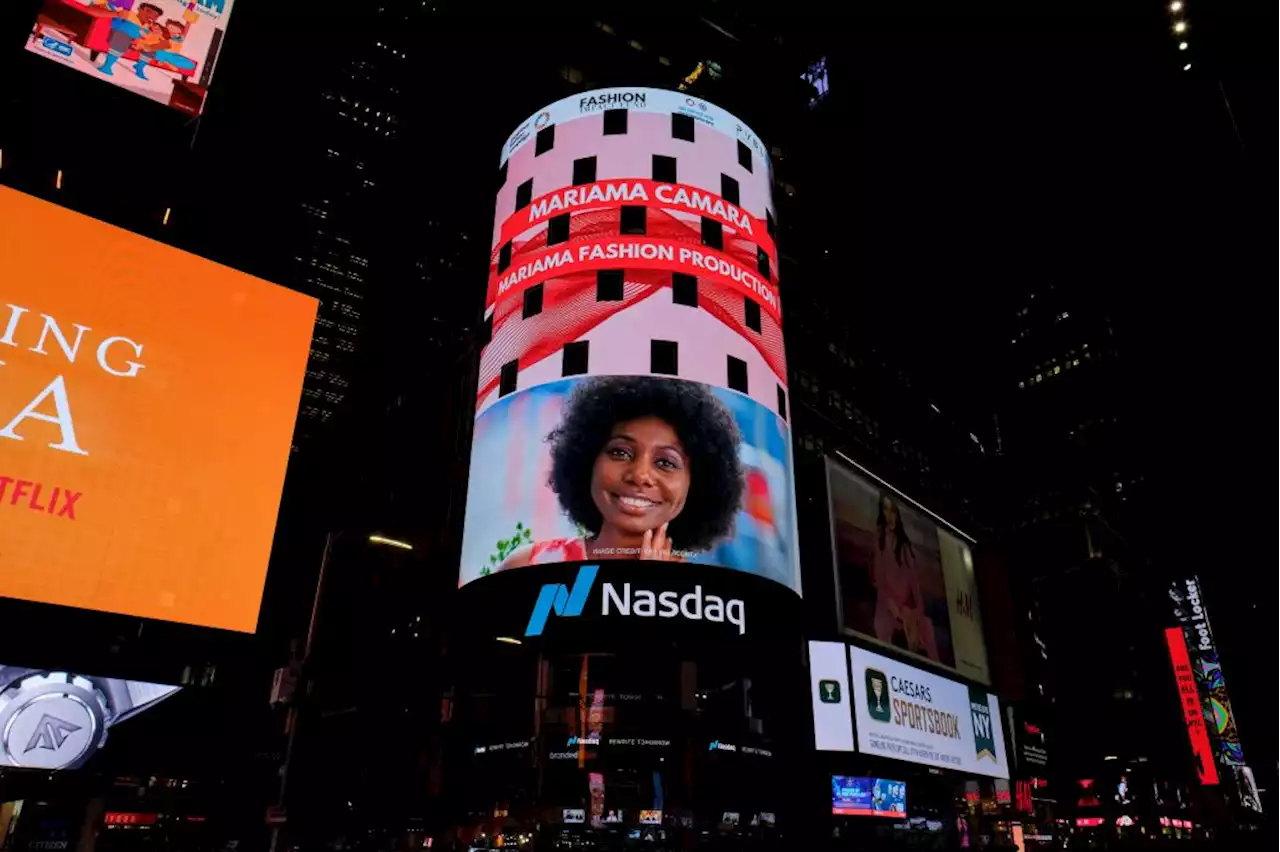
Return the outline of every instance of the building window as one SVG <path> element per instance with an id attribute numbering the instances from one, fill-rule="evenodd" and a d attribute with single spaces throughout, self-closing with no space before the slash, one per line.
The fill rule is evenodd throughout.
<path id="1" fill-rule="evenodd" d="M 553 149 L 555 142 L 555 125 L 551 125 L 538 131 L 536 135 L 535 152 L 535 156 L 539 156 Z"/>
<path id="2" fill-rule="evenodd" d="M 570 225 L 570 220 L 571 214 L 565 213 L 548 219 L 547 238 L 547 245 L 550 246 L 565 242 L 569 239 Z"/>
<path id="3" fill-rule="evenodd" d="M 744 393 L 749 393 L 748 386 L 747 365 L 745 361 L 731 356 L 727 356 L 727 384 L 729 388 Z"/>
<path id="4" fill-rule="evenodd" d="M 500 168 L 498 175 L 497 188 L 500 188 L 505 185 L 507 179 L 508 167 L 508 163 L 504 162 Z"/>
<path id="5" fill-rule="evenodd" d="M 646 210 L 645 206 L 625 205 L 621 209 L 621 219 L 620 234 L 625 235 L 646 235 Z"/>
<path id="6" fill-rule="evenodd" d="M 573 165 L 573 183 L 575 186 L 587 184 L 595 182 L 597 169 L 597 159 L 594 155 L 590 157 L 575 159 Z"/>
<path id="7" fill-rule="evenodd" d="M 771 265 L 769 257 L 762 247 L 757 246 L 757 262 L 758 270 L 765 280 L 771 280 Z"/>
<path id="8" fill-rule="evenodd" d="M 673 112 L 672 117 L 672 126 L 671 130 L 673 138 L 691 142 L 695 142 L 695 120 L 690 116 Z"/>
<path id="9" fill-rule="evenodd" d="M 677 174 L 677 162 L 676 158 L 662 155 L 653 155 L 652 160 L 652 178 L 656 181 L 670 183 L 674 183 L 678 181 Z"/>
<path id="10" fill-rule="evenodd" d="M 744 297 L 744 317 L 746 326 L 751 330 L 761 334 L 762 331 L 761 310 L 759 304 L 749 297 Z"/>
<path id="11" fill-rule="evenodd" d="M 740 205 L 740 189 L 738 181 L 722 173 L 721 178 L 721 194 L 725 200 L 735 205 Z"/>
<path id="12" fill-rule="evenodd" d="M 778 384 L 777 390 L 778 414 L 785 421 L 787 418 L 787 394 L 784 388 Z"/>
<path id="13" fill-rule="evenodd" d="M 723 248 L 723 227 L 720 222 L 706 217 L 701 217 L 701 241 L 703 245 L 719 250 Z"/>
<path id="14" fill-rule="evenodd" d="M 684 273 L 673 273 L 672 280 L 672 296 L 673 304 L 697 308 L 698 304 L 698 289 L 696 276 Z"/>
<path id="15" fill-rule="evenodd" d="M 492 341 L 493 327 L 493 314 L 491 313 L 485 317 L 480 330 L 480 342 L 482 347 L 487 345 Z"/>
<path id="16" fill-rule="evenodd" d="M 500 248 L 498 260 L 498 273 L 501 273 L 511 266 L 512 244 L 509 240 Z"/>
<path id="17" fill-rule="evenodd" d="M 776 239 L 776 224 L 772 211 L 766 210 L 766 230 L 770 237 Z"/>
<path id="18" fill-rule="evenodd" d="M 533 193 L 533 179 L 531 178 L 518 186 L 516 194 L 515 209 L 517 211 L 521 210 L 529 205 L 532 199 Z"/>
<path id="19" fill-rule="evenodd" d="M 622 301 L 624 297 L 624 275 L 622 269 L 597 270 L 597 301 Z"/>
<path id="20" fill-rule="evenodd" d="M 623 135 L 627 134 L 628 128 L 628 110 L 624 109 L 610 109 L 604 111 L 604 122 L 603 135 Z"/>
<path id="21" fill-rule="evenodd" d="M 527 319 L 542 313 L 543 305 L 544 285 L 540 283 L 527 288 L 523 294 L 522 318 Z"/>
<path id="22" fill-rule="evenodd" d="M 650 372 L 655 374 L 670 375 L 678 375 L 678 345 L 677 341 L 659 340 L 653 339 L 651 343 L 651 357 Z"/>
<path id="23" fill-rule="evenodd" d="M 737 146 L 739 164 L 749 172 L 753 172 L 753 158 L 751 149 L 742 141 L 738 141 Z"/>
<path id="24" fill-rule="evenodd" d="M 518 359 L 513 359 L 502 366 L 500 373 L 499 398 L 508 395 L 517 389 L 518 367 Z"/>
<path id="25" fill-rule="evenodd" d="M 588 373 L 589 340 L 567 342 L 563 347 L 562 376 L 584 375 Z"/>
<path id="26" fill-rule="evenodd" d="M 582 70 L 569 66 L 565 66 L 561 68 L 561 74 L 562 78 L 571 83 L 576 85 L 582 83 L 584 78 Z"/>

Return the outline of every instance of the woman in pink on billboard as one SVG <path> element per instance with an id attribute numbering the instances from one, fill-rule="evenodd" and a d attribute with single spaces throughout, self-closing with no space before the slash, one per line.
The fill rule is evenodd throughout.
<path id="1" fill-rule="evenodd" d="M 638 559 L 684 562 L 684 554 L 707 550 L 732 533 L 734 519 L 742 501 L 744 474 L 738 458 L 740 434 L 732 414 L 703 384 L 675 379 L 613 376 L 587 379 L 576 386 L 568 399 L 560 425 L 546 437 L 551 447 L 552 470 L 548 481 L 566 515 L 588 534 L 574 538 L 541 540 L 510 555 L 499 570 L 536 564 L 603 559 Z"/>
<path id="2" fill-rule="evenodd" d="M 934 660 L 940 660 L 933 624 L 925 610 L 915 558 L 914 548 L 909 538 L 898 507 L 891 497 L 885 495 L 880 498 L 877 522 L 877 533 L 873 549 L 872 580 L 877 592 L 874 625 L 876 637 L 882 642 L 906 649 Z"/>

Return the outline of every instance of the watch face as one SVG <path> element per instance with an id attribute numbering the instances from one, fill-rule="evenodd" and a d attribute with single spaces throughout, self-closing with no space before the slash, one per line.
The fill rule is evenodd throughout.
<path id="1" fill-rule="evenodd" d="M 55 672 L 44 674 L 34 674 L 13 683 L 0 694 L 0 760 L 9 765 L 28 768 L 57 770 L 76 767 L 88 759 L 100 744 L 105 733 L 105 699 L 88 678 Z"/>

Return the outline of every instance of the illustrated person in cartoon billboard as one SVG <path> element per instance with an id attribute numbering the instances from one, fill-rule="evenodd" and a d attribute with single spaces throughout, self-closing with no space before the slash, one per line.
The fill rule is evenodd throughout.
<path id="1" fill-rule="evenodd" d="M 692 382 L 643 376 L 591 378 L 574 387 L 560 424 L 549 436 L 552 464 L 549 485 L 558 496 L 562 511 L 587 534 L 574 538 L 537 541 L 509 555 L 499 570 L 537 564 L 595 559 L 640 559 L 683 562 L 682 553 L 705 551 L 732 534 L 734 519 L 743 499 L 744 473 L 738 457 L 740 434 L 732 414 L 705 386 Z"/>
<path id="2" fill-rule="evenodd" d="M 136 0 L 95 0 L 94 5 L 104 7 L 115 14 L 108 39 L 108 51 L 98 71 L 106 75 L 114 75 L 114 65 L 131 50 L 137 51 L 139 56 L 133 67 L 136 76 L 146 81 L 145 68 L 150 61 L 180 71 L 194 71 L 196 62 L 180 54 L 191 24 L 200 16 L 189 2 L 181 20 L 170 18 L 162 24 L 158 21 L 164 10 L 154 3 L 142 2 L 134 8 Z"/>
<path id="3" fill-rule="evenodd" d="M 135 46 L 135 42 L 147 36 L 164 11 L 160 7 L 152 3 L 142 2 L 134 9 L 134 0 L 96 0 L 94 5 L 103 6 L 115 14 L 108 37 L 108 50 L 102 65 L 98 67 L 98 71 L 106 75 L 113 75 L 116 62 Z M 135 69 L 137 76 L 146 79 L 141 70 L 145 63 L 141 59 Z"/>

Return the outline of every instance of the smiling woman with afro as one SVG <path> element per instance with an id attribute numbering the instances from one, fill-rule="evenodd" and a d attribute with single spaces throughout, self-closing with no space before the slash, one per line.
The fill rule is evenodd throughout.
<path id="1" fill-rule="evenodd" d="M 560 425 L 546 437 L 551 449 L 552 470 L 548 481 L 566 515 L 589 534 L 580 538 L 539 541 L 511 555 L 502 565 L 503 569 L 533 564 L 594 559 L 625 558 L 684 561 L 682 553 L 705 551 L 732 534 L 734 519 L 742 500 L 744 474 L 738 458 L 740 435 L 732 414 L 705 385 L 677 379 L 613 376 L 586 379 L 576 386 L 567 401 Z"/>

